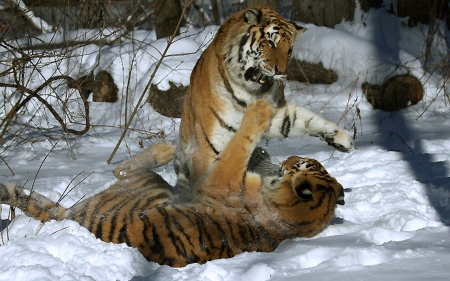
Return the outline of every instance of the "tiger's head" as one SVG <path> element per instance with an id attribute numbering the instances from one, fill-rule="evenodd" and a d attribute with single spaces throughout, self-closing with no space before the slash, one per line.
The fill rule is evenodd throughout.
<path id="1" fill-rule="evenodd" d="M 236 82 L 244 86 L 250 91 L 259 89 L 266 84 L 270 84 L 278 80 L 286 79 L 288 61 L 291 56 L 294 42 L 299 34 L 303 33 L 307 29 L 288 21 L 271 8 L 252 8 L 240 12 L 234 15 L 224 23 L 218 33 L 219 36 L 224 35 L 222 55 L 224 55 L 226 64 L 231 78 Z"/>
<path id="2" fill-rule="evenodd" d="M 329 223 L 334 214 L 334 211 L 337 205 L 344 205 L 344 191 L 342 185 L 338 183 L 336 179 L 330 175 L 318 161 L 310 158 L 295 156 L 291 156 L 279 165 L 279 179 L 273 186 L 273 190 L 266 195 L 266 199 L 274 205 L 279 219 L 291 224 L 297 224 L 302 225 L 302 236 L 309 237 L 313 236 L 321 232 Z"/>
<path id="3" fill-rule="evenodd" d="M 334 194 L 336 204 L 343 205 L 345 204 L 343 187 L 334 179 L 317 160 L 305 157 L 291 156 L 280 164 L 279 173 L 280 177 L 288 176 L 291 181 L 291 186 L 297 198 L 304 201 L 314 200 L 314 194 L 315 192 L 328 189 L 330 193 Z"/>

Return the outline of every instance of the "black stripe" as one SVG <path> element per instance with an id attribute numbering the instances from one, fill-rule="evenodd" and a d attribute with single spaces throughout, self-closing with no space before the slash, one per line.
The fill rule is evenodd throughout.
<path id="1" fill-rule="evenodd" d="M 176 220 L 174 223 L 174 224 L 179 232 L 183 234 L 183 235 L 189 243 L 192 249 L 194 246 L 194 245 L 191 240 L 191 237 L 184 233 L 184 229 L 182 225 Z M 189 217 L 185 209 L 180 209 L 175 205 L 173 206 L 172 206 L 174 210 L 175 211 L 179 214 L 185 217 L 190 223 L 191 224 L 193 224 L 193 222 L 190 216 Z"/>
<path id="2" fill-rule="evenodd" d="M 140 206 L 140 209 L 144 210 L 147 209 L 147 206 L 151 205 L 154 201 L 163 199 L 167 199 L 171 197 L 171 195 L 169 195 L 165 192 L 167 191 L 165 190 L 163 191 L 162 191 L 158 194 L 156 196 L 148 197 L 146 200 L 145 204 Z M 141 202 L 139 201 L 137 201 L 136 204 L 137 207 Z M 132 210 L 136 209 L 136 207 L 133 207 Z M 160 205 L 164 205 L 167 203 L 164 203 Z M 160 206 L 158 205 L 157 205 L 153 207 Z M 152 188 L 154 187 L 149 187 Z"/>
<path id="3" fill-rule="evenodd" d="M 279 204 L 272 201 L 271 200 L 271 205 L 279 209 L 279 208 L 283 207 L 287 208 L 291 208 L 295 207 L 300 204 L 304 204 L 305 202 L 304 200 L 300 200 L 296 199 L 297 200 L 292 200 L 293 202 L 289 204 Z M 270 204 L 265 203 L 268 205 Z"/>
<path id="4" fill-rule="evenodd" d="M 266 241 L 269 242 L 270 245 L 272 249 L 270 250 L 273 250 L 278 246 L 279 242 L 271 235 L 269 231 L 267 231 L 263 225 L 258 221 L 256 221 L 256 222 L 258 226 L 259 230 L 263 236 Z M 261 244 L 260 247 L 262 246 Z"/>
<path id="5" fill-rule="evenodd" d="M 305 128 L 308 128 L 310 124 L 310 122 L 314 119 L 312 118 L 309 119 L 304 121 L 304 124 Z"/>
<path id="6" fill-rule="evenodd" d="M 241 39 L 239 44 L 238 61 L 239 62 L 241 63 L 243 59 L 243 49 L 246 44 L 248 39 L 250 35 L 248 31 Z"/>
<path id="7" fill-rule="evenodd" d="M 256 33 L 258 32 L 254 31 L 252 33 L 250 45 L 250 48 L 253 52 L 253 48 L 252 47 L 254 43 L 256 40 Z M 261 32 L 263 33 L 262 29 L 261 27 Z"/>
<path id="8" fill-rule="evenodd" d="M 166 229 L 168 233 L 167 238 L 169 239 L 176 250 L 177 254 L 180 254 L 182 251 L 179 246 L 180 243 L 176 243 L 180 241 L 179 240 L 174 234 L 171 228 L 171 224 L 169 219 L 169 215 L 166 209 L 165 208 L 157 207 L 156 209 L 163 218 L 164 219 L 165 229 Z"/>
<path id="9" fill-rule="evenodd" d="M 291 126 L 294 127 L 295 127 L 295 123 L 297 119 L 297 112 L 295 111 L 294 110 L 294 114 Z"/>
<path id="10" fill-rule="evenodd" d="M 81 213 L 77 214 L 79 213 L 75 210 L 75 212 L 72 212 L 69 218 L 70 219 L 75 221 L 79 221 L 77 222 L 84 227 L 89 228 L 85 226 L 85 222 L 87 211 L 88 207 L 87 209 L 88 204 L 83 203 L 81 209 L 82 207 L 82 209 Z M 78 206 L 77 204 L 77 208 L 78 210 Z"/>
<path id="11" fill-rule="evenodd" d="M 239 106 L 243 108 L 246 108 L 247 107 L 247 103 L 243 100 L 239 99 L 234 93 L 233 91 L 231 94 L 231 95 L 233 99 L 234 100 L 235 100 L 238 105 Z"/>
<path id="12" fill-rule="evenodd" d="M 110 220 L 111 225 L 111 229 L 110 229 L 108 237 L 109 241 L 112 241 L 113 235 L 115 231 L 115 229 L 117 222 L 117 218 L 120 214 L 120 210 L 116 210 Z M 98 229 L 97 230 L 98 232 Z"/>
<path id="13" fill-rule="evenodd" d="M 102 225 L 106 218 L 110 217 L 109 216 L 104 214 L 109 214 L 112 210 L 116 210 L 120 209 L 121 202 L 114 204 L 109 209 L 103 210 L 102 210 L 103 206 L 104 206 L 110 202 L 113 201 L 117 200 L 118 195 L 116 194 L 117 195 L 113 197 L 108 200 L 106 200 L 103 195 L 103 199 L 98 201 L 98 205 L 92 210 L 91 211 L 93 212 L 90 219 L 88 229 L 92 231 L 94 228 L 94 224 L 97 218 L 100 218 L 99 222 L 97 222 L 97 228 L 95 233 L 96 237 L 100 238 L 101 233 L 101 229 Z M 102 212 L 100 213 L 101 210 Z"/>
<path id="14" fill-rule="evenodd" d="M 210 248 L 212 248 L 213 244 L 211 237 L 206 230 L 204 217 L 197 216 L 194 224 L 197 226 L 198 239 L 198 243 L 201 250 L 209 255 L 211 254 Z"/>
<path id="15" fill-rule="evenodd" d="M 150 247 L 150 251 L 152 255 L 161 257 L 165 257 L 164 259 L 164 263 L 167 264 L 171 264 L 173 263 L 173 259 L 171 259 L 167 258 L 165 252 L 163 243 L 161 243 L 161 240 L 157 230 L 156 230 L 155 226 L 150 223 L 148 224 L 151 225 L 152 229 L 152 235 L 151 240 L 153 241 L 153 245 Z"/>
<path id="16" fill-rule="evenodd" d="M 311 206 L 310 209 L 313 210 L 318 208 L 322 206 L 324 201 L 330 197 L 330 194 L 328 193 L 334 193 L 333 190 L 329 191 L 329 188 L 323 185 L 319 184 L 317 184 L 315 188 L 315 193 L 319 193 L 317 191 L 321 190 L 323 191 L 317 203 L 317 204 Z M 329 209 L 329 206 L 328 207 Z"/>
<path id="17" fill-rule="evenodd" d="M 101 220 L 97 225 L 97 230 L 96 228 L 95 235 L 96 237 L 102 239 L 103 241 L 102 236 L 102 227 L 103 223 Z"/>
<path id="18" fill-rule="evenodd" d="M 217 150 L 209 139 L 207 135 L 205 133 L 203 134 L 206 141 L 213 152 L 217 155 L 221 154 L 219 153 L 221 152 Z M 203 127 L 203 126 L 201 127 L 203 132 L 205 132 L 205 131 Z"/>
<path id="19" fill-rule="evenodd" d="M 152 224 L 150 221 L 148 216 L 147 213 L 141 213 L 143 214 L 139 214 L 138 218 L 140 219 L 143 224 L 143 229 L 142 234 L 143 232 L 144 240 L 146 245 L 150 245 L 151 244 L 150 241 L 151 239 L 153 242 L 153 236 L 150 240 L 149 238 L 147 234 L 148 232 L 149 226 L 153 225 Z M 126 234 L 127 239 L 128 238 L 128 234 Z"/>
<path id="20" fill-rule="evenodd" d="M 225 70 L 222 63 L 219 62 L 223 60 L 222 59 L 219 55 L 220 54 L 216 54 L 216 57 L 218 61 L 219 73 L 224 83 L 226 89 L 230 94 L 234 95 L 233 89 L 232 89 L 231 85 L 228 80 L 225 76 Z"/>
<path id="21" fill-rule="evenodd" d="M 219 122 L 220 126 L 226 129 L 231 132 L 236 133 L 237 129 L 233 128 L 232 126 L 227 124 L 219 115 L 214 109 L 210 107 L 210 109 L 213 114 Z"/>
<path id="22" fill-rule="evenodd" d="M 191 225 L 196 226 L 198 235 L 198 240 L 197 242 L 201 251 L 205 252 L 207 256 L 211 256 L 211 248 L 215 248 L 213 242 L 211 235 L 207 232 L 207 230 L 204 223 L 208 224 L 208 222 L 205 222 L 205 218 L 202 212 L 201 216 L 197 211 L 197 208 L 192 209 L 192 208 L 187 209 L 187 210 L 190 214 L 195 219 Z"/>
<path id="23" fill-rule="evenodd" d="M 130 245 L 130 241 L 128 236 L 127 223 L 126 216 L 125 216 L 122 222 L 122 226 L 119 231 L 118 237 L 117 239 L 119 243 L 125 243 L 130 246 L 133 246 L 131 245 Z M 146 239 L 147 238 L 145 234 L 145 232 L 143 232 L 144 239 Z M 112 240 L 111 238 L 110 240 Z"/>
<path id="24" fill-rule="evenodd" d="M 279 225 L 286 225 L 288 229 L 298 230 L 305 227 L 308 227 L 316 223 L 317 221 L 317 219 L 313 219 L 315 220 L 308 221 L 304 221 L 296 223 L 290 223 L 286 221 L 282 220 L 280 220 L 278 221 L 282 223 Z"/>
<path id="25" fill-rule="evenodd" d="M 264 251 L 263 245 L 262 242 L 262 238 L 264 238 L 271 246 L 274 250 L 278 245 L 279 244 L 276 240 L 265 228 L 258 220 L 250 209 L 245 201 L 243 201 L 243 204 L 246 211 L 251 215 L 253 219 L 253 223 L 251 227 L 248 229 L 250 229 L 252 234 L 252 239 L 249 241 L 252 241 L 252 245 L 256 244 L 256 240 L 258 242 L 256 251 L 260 252 Z M 259 229 L 258 233 L 254 233 L 252 232 Z M 261 238 L 259 235 L 260 233 L 262 236 Z"/>
<path id="26" fill-rule="evenodd" d="M 187 234 L 183 232 L 183 227 L 175 219 L 169 220 L 170 216 L 166 209 L 162 208 L 156 208 L 164 218 L 164 223 L 165 221 L 167 232 L 168 230 L 168 235 L 175 249 L 177 254 L 182 256 L 185 259 L 186 263 L 191 263 L 200 259 L 192 250 L 188 252 L 185 245 L 178 235 L 176 237 L 171 227 L 174 224 L 181 234 L 183 234 L 188 240 L 192 240 L 187 236 Z"/>
<path id="27" fill-rule="evenodd" d="M 68 209 L 68 212 L 64 215 L 62 216 L 66 219 L 72 220 L 77 222 L 81 225 L 83 226 L 85 216 L 86 208 L 84 207 L 79 208 L 81 207 L 79 206 L 85 206 L 86 204 L 82 202 L 80 202 Z M 80 213 L 79 210 L 82 210 Z"/>
<path id="28" fill-rule="evenodd" d="M 284 119 L 282 124 L 281 131 L 280 131 L 282 135 L 286 138 L 288 137 L 290 131 L 291 123 L 290 119 L 288 115 L 286 115 Z"/>
<path id="29" fill-rule="evenodd" d="M 186 248 L 186 246 L 179 237 L 181 235 L 182 235 L 188 240 L 192 248 L 192 243 L 189 241 L 191 240 L 189 236 L 185 233 L 183 227 L 179 222 L 178 220 L 174 219 L 173 218 L 171 225 L 175 227 L 178 232 L 180 232 L 180 233 L 178 237 L 177 235 L 177 239 L 179 246 L 177 249 L 177 254 L 181 255 L 187 260 L 189 259 L 188 252 L 188 251 Z"/>
<path id="30" fill-rule="evenodd" d="M 231 252 L 229 241 L 225 231 L 220 223 L 212 217 L 207 214 L 207 215 L 212 222 L 216 228 L 218 233 L 220 233 L 220 236 L 218 237 L 220 246 L 220 252 L 222 255 L 225 251 L 227 257 L 231 257 L 232 255 L 232 250 Z"/>
<path id="31" fill-rule="evenodd" d="M 230 93 L 231 97 L 235 100 L 238 105 L 245 108 L 246 106 L 247 108 L 247 104 L 245 101 L 241 100 L 235 96 L 235 94 L 232 88 L 230 83 L 225 74 L 225 70 L 223 64 L 219 62 L 222 60 L 218 53 L 216 55 L 217 59 L 219 63 L 218 62 L 219 72 L 220 76 L 224 84 L 226 90 Z"/>
<path id="32" fill-rule="evenodd" d="M 228 229 L 230 229 L 230 233 L 231 237 L 229 238 L 233 241 L 236 241 L 237 239 L 234 234 L 233 228 L 233 224 L 231 223 L 227 217 L 225 217 L 225 221 L 227 225 Z M 242 224 L 238 224 L 239 227 Z"/>
<path id="33" fill-rule="evenodd" d="M 88 229 L 93 230 L 94 228 L 95 219 L 99 218 L 99 222 L 97 222 L 97 228 L 95 232 L 97 237 L 102 237 L 97 235 L 101 235 L 102 231 L 101 229 L 104 222 L 110 219 L 112 226 L 110 230 L 109 237 L 112 237 L 113 232 L 115 227 L 117 223 L 117 217 L 121 214 L 123 207 L 129 204 L 134 200 L 139 201 L 142 196 L 140 196 L 143 192 L 145 196 L 146 190 L 141 188 L 137 188 L 129 192 L 133 192 L 133 196 L 128 195 L 126 198 L 118 198 L 121 194 L 115 193 L 109 200 L 105 200 L 103 195 L 103 199 L 98 201 L 97 206 L 95 206 L 95 213 L 92 214 L 89 225 Z M 104 206 L 111 202 L 116 202 L 111 207 L 103 210 Z M 111 193 L 107 191 L 106 195 L 111 195 Z"/>
<path id="34" fill-rule="evenodd" d="M 246 228 L 243 227 L 243 224 L 238 224 L 238 232 L 241 239 L 242 245 L 243 243 L 242 252 L 250 251 L 252 250 L 250 246 L 249 248 L 248 242 L 251 241 L 256 241 L 252 231 L 246 231 L 250 229 L 248 227 Z M 251 237 L 248 237 L 249 236 Z"/>

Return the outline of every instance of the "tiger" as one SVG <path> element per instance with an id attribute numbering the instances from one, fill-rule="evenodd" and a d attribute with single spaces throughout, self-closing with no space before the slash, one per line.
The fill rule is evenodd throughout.
<path id="1" fill-rule="evenodd" d="M 335 124 L 324 119 L 303 107 L 286 102 L 284 98 L 283 83 L 286 77 L 288 61 L 292 55 L 294 40 L 307 29 L 293 22 L 289 22 L 271 8 L 257 7 L 238 12 L 225 21 L 218 30 L 214 38 L 198 60 L 190 76 L 190 83 L 183 105 L 179 133 L 179 144 L 174 164 L 178 180 L 177 184 L 180 200 L 190 200 L 195 184 L 214 162 L 230 141 L 240 125 L 249 103 L 258 99 L 264 99 L 276 107 L 276 113 L 270 127 L 264 134 L 264 139 L 287 138 L 305 134 L 318 137 L 340 151 L 349 152 L 354 149 L 352 138 Z"/>
<path id="2" fill-rule="evenodd" d="M 169 162 L 176 154 L 176 145 L 169 142 L 156 143 L 138 156 L 130 159 L 116 168 L 113 173 L 119 180 L 107 189 L 70 207 L 66 208 L 35 192 L 27 193 L 20 187 L 10 183 L 0 183 L 0 203 L 17 207 L 26 215 L 42 221 L 70 219 L 77 222 L 105 242 L 124 243 L 139 250 L 147 260 L 178 268 L 193 263 L 201 264 L 214 259 L 229 258 L 244 252 L 271 252 L 284 240 L 297 237 L 311 237 L 323 231 L 329 224 L 338 204 L 345 204 L 343 187 L 314 159 L 296 156 L 291 156 L 281 163 L 277 172 L 267 177 L 247 170 L 247 166 L 251 155 L 265 131 L 269 128 L 276 109 L 266 100 L 258 100 L 248 104 L 241 126 L 205 174 L 198 180 L 193 201 L 181 202 L 175 199 L 173 187 L 151 169 Z"/>

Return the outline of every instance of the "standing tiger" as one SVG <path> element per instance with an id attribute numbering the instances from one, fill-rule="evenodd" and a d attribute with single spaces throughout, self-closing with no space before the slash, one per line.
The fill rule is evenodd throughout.
<path id="1" fill-rule="evenodd" d="M 302 107 L 285 102 L 282 92 L 283 82 L 286 76 L 287 66 L 297 35 L 303 33 L 306 29 L 286 20 L 271 8 L 252 8 L 234 14 L 220 27 L 214 39 L 201 56 L 191 74 L 190 85 L 184 102 L 180 128 L 179 145 L 176 156 L 175 167 L 178 177 L 177 187 L 181 199 L 187 200 L 194 194 L 191 189 L 221 153 L 238 129 L 249 103 L 258 99 L 264 99 L 276 107 L 276 113 L 269 128 L 262 137 L 267 139 L 292 137 L 307 134 L 321 138 L 340 151 L 348 152 L 354 149 L 352 139 L 335 124 L 327 121 Z"/>
<path id="2" fill-rule="evenodd" d="M 196 183 L 194 196 L 191 202 L 177 203 L 171 186 L 150 169 L 169 162 L 177 149 L 170 143 L 159 143 L 149 148 L 138 156 L 130 159 L 114 171 L 119 180 L 107 189 L 67 209 L 36 192 L 26 195 L 21 188 L 11 184 L 0 184 L 0 203 L 18 207 L 27 215 L 43 221 L 68 219 L 75 220 L 105 242 L 125 243 L 138 249 L 148 260 L 172 266 L 184 266 L 190 263 L 203 263 L 210 260 L 231 257 L 246 251 L 273 251 L 283 240 L 296 237 L 310 237 L 319 233 L 329 224 L 337 204 L 344 204 L 343 187 L 315 160 L 296 156 L 292 156 L 282 163 L 276 175 L 264 176 L 247 171 L 248 161 L 263 133 L 268 129 L 276 109 L 264 99 L 249 103 L 240 127 L 209 169 Z"/>

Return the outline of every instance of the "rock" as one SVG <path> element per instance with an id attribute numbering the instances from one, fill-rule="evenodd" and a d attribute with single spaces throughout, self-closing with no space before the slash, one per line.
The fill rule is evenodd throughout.
<path id="1" fill-rule="evenodd" d="M 170 88 L 166 91 L 158 89 L 158 87 L 152 84 L 150 88 L 149 98 L 147 100 L 157 112 L 168 117 L 181 118 L 182 109 L 185 96 L 187 92 L 188 86 L 178 86 L 172 82 L 169 81 Z"/>
<path id="2" fill-rule="evenodd" d="M 325 68 L 321 62 L 315 64 L 303 61 L 300 61 L 292 57 L 288 64 L 287 77 L 291 80 L 295 80 L 306 83 L 317 84 L 331 84 L 337 81 L 338 77 L 337 73 L 333 70 Z"/>
<path id="3" fill-rule="evenodd" d="M 423 97 L 424 92 L 423 87 L 419 80 L 415 77 L 409 74 L 404 74 L 392 77 L 387 80 L 381 85 L 376 84 L 372 85 L 367 82 L 362 84 L 362 89 L 368 101 L 373 105 L 374 109 L 380 109 L 386 111 L 396 111 L 418 103 Z"/>

